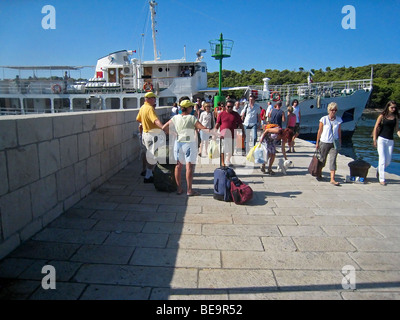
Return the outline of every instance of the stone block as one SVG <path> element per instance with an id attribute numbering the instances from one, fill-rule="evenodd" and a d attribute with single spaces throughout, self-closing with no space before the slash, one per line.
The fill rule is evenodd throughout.
<path id="1" fill-rule="evenodd" d="M 105 150 L 109 149 L 113 147 L 115 143 L 114 140 L 114 127 L 108 127 L 104 129 L 104 148 Z"/>
<path id="2" fill-rule="evenodd" d="M 75 192 L 75 178 L 73 165 L 57 172 L 56 174 L 57 182 L 57 189 L 58 199 L 59 201 L 63 201 L 70 196 Z"/>
<path id="3" fill-rule="evenodd" d="M 219 251 L 209 250 L 188 250 L 182 249 L 178 250 L 174 249 L 144 248 L 137 248 L 134 253 L 130 263 L 134 265 L 159 266 L 163 266 L 167 267 L 172 266 L 179 267 L 210 268 L 221 268 L 220 254 Z"/>
<path id="4" fill-rule="evenodd" d="M 100 113 L 96 113 L 96 128 L 99 129 L 104 128 L 108 126 L 108 121 L 107 119 L 109 115 L 108 114 L 103 112 L 98 112 Z"/>
<path id="5" fill-rule="evenodd" d="M 41 219 L 36 219 L 31 222 L 24 227 L 19 234 L 20 234 L 20 238 L 22 242 L 26 241 L 43 228 L 42 221 Z"/>
<path id="6" fill-rule="evenodd" d="M 96 155 L 91 157 L 87 159 L 87 179 L 88 183 L 89 183 L 93 181 L 99 177 L 101 173 L 101 166 L 100 162 L 101 162 L 100 154 L 98 154 Z"/>
<path id="7" fill-rule="evenodd" d="M 75 178 L 75 182 L 76 190 L 80 190 L 86 186 L 88 182 L 87 181 L 87 165 L 86 161 L 82 161 L 77 163 L 74 165 Z"/>
<path id="8" fill-rule="evenodd" d="M 88 131 L 92 131 L 96 129 L 96 116 L 94 113 L 90 113 L 88 114 L 84 114 L 82 119 L 83 131 L 87 132 Z"/>
<path id="9" fill-rule="evenodd" d="M 21 119 L 17 120 L 17 125 L 18 137 L 19 145 L 25 145 L 53 139 L 53 125 L 52 118 L 48 117 L 32 117 L 34 118 Z"/>
<path id="10" fill-rule="evenodd" d="M 32 200 L 32 207 L 33 217 L 37 217 L 40 216 L 52 208 L 57 204 L 57 189 L 56 178 L 54 174 L 49 176 L 31 184 L 30 189 Z"/>
<path id="11" fill-rule="evenodd" d="M 14 234 L 14 235 L 8 238 L 4 241 L 0 242 L 0 260 L 2 259 L 19 246 L 21 242 L 18 234 Z M 0 224 L 1 226 L 1 221 Z"/>
<path id="12" fill-rule="evenodd" d="M 16 124 L 16 120 L 7 120 L 1 119 L 0 122 L 0 150 L 3 150 L 9 148 L 13 148 L 17 146 L 18 144 Z"/>
<path id="13" fill-rule="evenodd" d="M 9 186 L 11 191 L 15 190 L 21 187 L 29 184 L 39 179 L 39 167 L 37 147 L 36 145 L 29 145 L 27 146 L 9 150 L 6 153 L 9 172 Z"/>
<path id="14" fill-rule="evenodd" d="M 117 123 L 117 117 L 116 115 L 118 111 L 107 111 L 107 126 L 115 126 Z"/>
<path id="15" fill-rule="evenodd" d="M 274 276 L 271 270 L 249 270 L 244 273 L 240 270 L 226 269 L 207 269 L 199 271 L 199 288 L 217 288 L 222 289 L 226 288 L 228 289 L 235 288 L 239 289 L 244 288 L 254 288 L 255 291 L 260 287 L 269 289 L 270 290 L 277 290 L 276 283 Z"/>
<path id="16" fill-rule="evenodd" d="M 77 115 L 69 114 L 67 115 L 62 115 L 54 117 L 53 119 L 54 137 L 57 138 L 63 137 L 75 134 L 82 132 L 82 131 L 83 126 L 82 115 Z"/>
<path id="17" fill-rule="evenodd" d="M 7 169 L 6 162 L 6 156 L 4 151 L 0 152 L 0 196 L 7 193 L 9 188 L 8 183 Z"/>
<path id="18" fill-rule="evenodd" d="M 95 155 L 101 152 L 104 148 L 104 143 L 103 130 L 98 130 L 94 131 L 91 131 L 90 134 L 90 153 L 91 155 Z"/>
<path id="19" fill-rule="evenodd" d="M 88 132 L 84 132 L 86 133 L 78 134 L 78 160 L 80 161 L 86 159 L 90 156 L 90 136 Z"/>
<path id="20" fill-rule="evenodd" d="M 59 140 L 55 138 L 55 140 L 43 142 L 38 145 L 39 154 L 40 174 L 40 178 L 45 177 L 56 172 L 60 169 L 61 164 L 60 159 L 60 147 Z"/>
<path id="21" fill-rule="evenodd" d="M 5 195 L 0 198 L 0 205 L 2 232 L 5 239 L 9 237 L 16 232 L 22 228 L 27 224 L 32 221 L 31 197 L 30 192 L 30 187 L 28 186 Z"/>
<path id="22" fill-rule="evenodd" d="M 73 135 L 71 136 L 65 137 L 60 139 L 60 152 L 61 168 L 64 168 L 72 165 L 77 162 L 78 162 L 78 146 L 77 135 Z"/>

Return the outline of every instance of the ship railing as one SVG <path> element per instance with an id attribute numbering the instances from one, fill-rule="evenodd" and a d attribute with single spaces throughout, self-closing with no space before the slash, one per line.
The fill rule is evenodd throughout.
<path id="1" fill-rule="evenodd" d="M 82 92 L 83 87 L 81 83 L 73 82 L 69 80 L 47 80 L 25 79 L 21 79 L 17 80 L 4 80 L 0 81 L 0 94 L 55 94 L 66 93 L 71 91 Z"/>
<path id="2" fill-rule="evenodd" d="M 264 91 L 264 86 L 250 86 L 250 90 L 254 90 L 258 92 L 258 99 L 269 99 L 271 95 L 278 93 L 282 99 L 292 98 L 295 97 L 299 99 L 304 99 L 315 98 L 319 96 L 324 97 L 346 96 L 350 95 L 359 90 L 372 91 L 372 79 L 363 79 L 361 80 L 352 80 L 336 81 L 324 82 L 308 83 L 296 84 L 278 85 L 268 84 L 268 92 Z"/>

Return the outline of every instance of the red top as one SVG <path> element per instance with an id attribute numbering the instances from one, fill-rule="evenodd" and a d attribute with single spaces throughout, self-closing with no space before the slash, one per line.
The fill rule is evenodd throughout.
<path id="1" fill-rule="evenodd" d="M 237 112 L 233 111 L 230 113 L 226 111 L 224 111 L 220 113 L 218 117 L 217 122 L 220 126 L 220 129 L 221 135 L 225 137 L 225 132 L 229 129 L 231 132 L 231 138 L 233 138 L 234 130 L 238 128 L 242 123 L 242 120 L 240 116 Z"/>
<path id="2" fill-rule="evenodd" d="M 265 120 L 266 112 L 266 110 L 264 109 L 262 109 L 260 115 L 261 120 Z"/>

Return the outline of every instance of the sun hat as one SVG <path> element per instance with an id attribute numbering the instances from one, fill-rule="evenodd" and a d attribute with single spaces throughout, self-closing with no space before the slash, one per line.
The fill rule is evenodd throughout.
<path id="1" fill-rule="evenodd" d="M 153 92 L 149 92 L 145 94 L 145 98 L 157 98 L 157 97 Z"/>
<path id="2" fill-rule="evenodd" d="M 194 102 L 193 104 L 190 100 L 183 100 L 180 104 L 181 108 L 188 108 L 194 106 Z"/>

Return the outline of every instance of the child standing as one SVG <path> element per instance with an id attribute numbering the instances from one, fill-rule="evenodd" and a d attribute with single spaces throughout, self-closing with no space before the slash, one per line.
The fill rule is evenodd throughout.
<path id="1" fill-rule="evenodd" d="M 296 122 L 296 115 L 293 113 L 294 109 L 291 105 L 287 108 L 288 112 L 287 119 L 287 123 L 286 127 L 292 130 L 293 133 L 295 128 Z M 288 142 L 289 149 L 288 149 L 287 153 L 295 152 L 294 151 L 294 140 L 293 142 L 291 138 Z"/>

